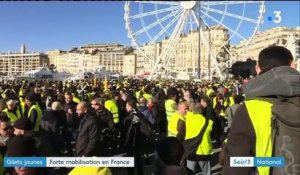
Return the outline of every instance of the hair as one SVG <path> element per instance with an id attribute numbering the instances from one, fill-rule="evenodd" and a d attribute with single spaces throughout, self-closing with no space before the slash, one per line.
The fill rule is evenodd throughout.
<path id="1" fill-rule="evenodd" d="M 51 108 L 52 110 L 57 111 L 61 111 L 63 109 L 62 104 L 58 101 L 56 101 L 52 103 Z"/>
<path id="2" fill-rule="evenodd" d="M 92 100 L 96 101 L 97 104 L 104 106 L 105 102 L 104 98 L 95 98 Z"/>
<path id="3" fill-rule="evenodd" d="M 202 100 L 208 104 L 209 106 L 211 103 L 211 101 L 209 97 L 208 96 L 204 96 L 200 99 Z"/>
<path id="4" fill-rule="evenodd" d="M 240 95 L 236 95 L 232 98 L 234 99 L 234 103 L 239 104 L 244 101 L 245 97 L 244 99 L 244 96 Z"/>
<path id="5" fill-rule="evenodd" d="M 142 106 L 146 106 L 147 104 L 147 99 L 143 97 L 140 97 L 139 100 L 139 105 Z"/>
<path id="6" fill-rule="evenodd" d="M 172 87 L 170 87 L 167 91 L 167 98 L 170 99 L 171 98 L 178 97 L 178 90 L 176 88 Z"/>
<path id="7" fill-rule="evenodd" d="M 163 89 L 159 88 L 157 91 L 155 96 L 157 97 L 157 100 L 162 101 L 166 100 L 167 97 Z"/>
<path id="8" fill-rule="evenodd" d="M 6 113 L 4 112 L 0 112 L 0 123 L 3 123 L 1 122 L 5 123 L 10 121 L 10 120 Z"/>
<path id="9" fill-rule="evenodd" d="M 188 95 L 192 98 L 192 94 L 190 90 L 185 90 L 183 94 L 185 95 L 183 96 Z"/>
<path id="10" fill-rule="evenodd" d="M 143 91 L 146 93 L 151 93 L 151 86 L 150 85 L 146 85 Z"/>
<path id="11" fill-rule="evenodd" d="M 81 108 L 87 110 L 87 112 L 90 108 L 89 107 L 89 103 L 85 101 L 82 101 L 78 103 L 77 106 L 80 105 L 81 105 Z"/>
<path id="12" fill-rule="evenodd" d="M 179 165 L 183 154 L 184 152 L 184 148 L 182 144 L 177 138 L 173 137 L 167 137 L 167 138 L 161 141 L 157 144 L 156 151 L 158 156 L 165 164 L 170 165 Z"/>
<path id="13" fill-rule="evenodd" d="M 202 114 L 203 110 L 202 112 L 202 107 L 200 103 L 193 103 L 189 106 L 191 107 L 189 108 L 191 112 L 198 114 Z"/>
<path id="14" fill-rule="evenodd" d="M 2 110 L 6 108 L 6 104 L 4 99 L 0 99 L 0 108 L 2 108 Z"/>
<path id="15" fill-rule="evenodd" d="M 136 99 L 135 101 L 135 99 L 131 99 L 127 101 L 127 104 L 133 108 L 133 109 L 137 109 Z"/>
<path id="16" fill-rule="evenodd" d="M 289 66 L 291 62 L 293 59 L 293 57 L 291 53 L 287 48 L 280 46 L 271 46 L 262 50 L 259 54 L 258 60 L 258 64 L 261 70 L 261 73 L 265 72 L 273 68 L 280 66 Z"/>
<path id="17" fill-rule="evenodd" d="M 73 96 L 71 92 L 67 92 L 66 91 L 65 96 Z"/>

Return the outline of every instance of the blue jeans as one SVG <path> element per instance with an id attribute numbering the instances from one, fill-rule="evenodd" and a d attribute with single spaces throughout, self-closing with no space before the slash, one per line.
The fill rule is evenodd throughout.
<path id="1" fill-rule="evenodd" d="M 193 161 L 187 160 L 187 167 L 195 173 L 196 163 L 197 165 L 197 162 L 200 167 L 203 173 L 203 175 L 211 175 L 211 168 L 210 161 Z"/>

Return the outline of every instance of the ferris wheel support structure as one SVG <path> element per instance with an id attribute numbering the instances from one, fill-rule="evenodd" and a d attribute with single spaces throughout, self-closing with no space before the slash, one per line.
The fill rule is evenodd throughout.
<path id="1" fill-rule="evenodd" d="M 132 46 L 150 62 L 152 66 L 149 77 L 153 78 L 157 75 L 164 74 L 179 71 L 174 69 L 174 59 L 178 57 L 174 54 L 179 53 L 182 45 L 179 45 L 181 36 L 185 35 L 189 31 L 193 31 L 198 28 L 199 30 L 199 49 L 199 53 L 198 60 L 202 58 L 200 58 L 202 50 L 202 42 L 209 52 L 208 61 L 208 65 L 213 64 L 213 70 L 209 68 L 209 72 L 216 72 L 220 79 L 225 79 L 220 66 L 223 66 L 223 62 L 220 62 L 219 54 L 221 51 L 229 53 L 230 58 L 229 63 L 233 61 L 234 59 L 227 47 L 233 38 L 236 37 L 244 43 L 244 47 L 241 52 L 246 48 L 258 29 L 263 20 L 263 15 L 265 11 L 264 2 L 260 1 L 139 1 L 129 2 L 125 2 L 125 13 L 124 17 L 125 21 L 125 26 L 128 32 L 128 36 L 132 42 Z M 212 49 L 211 36 L 211 26 L 218 26 L 222 27 L 228 31 L 230 35 L 226 42 L 216 48 Z M 158 42 L 162 42 L 158 57 L 146 54 L 145 48 L 141 46 L 146 44 L 152 45 Z M 191 68 L 195 72 L 195 57 L 191 51 Z M 247 26 L 249 36 L 245 36 L 241 26 Z M 251 13 L 246 13 L 246 6 L 250 5 Z M 208 38 L 205 34 L 204 28 L 210 32 Z M 256 14 L 253 13 L 253 9 L 258 9 Z M 237 22 L 229 22 L 234 19 Z M 232 24 L 238 24 L 234 28 Z M 167 36 L 168 40 L 163 41 Z M 202 62 L 198 61 L 199 64 Z M 198 65 L 198 70 L 200 66 Z M 201 37 L 201 46 L 200 44 Z"/>

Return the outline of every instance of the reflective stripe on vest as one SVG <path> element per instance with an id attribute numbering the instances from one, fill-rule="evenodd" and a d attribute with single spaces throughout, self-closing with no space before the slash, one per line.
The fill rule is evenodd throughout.
<path id="1" fill-rule="evenodd" d="M 172 116 L 171 116 L 169 121 L 168 124 L 168 137 L 176 137 L 178 133 L 177 125 L 179 120 L 185 121 L 185 118 L 181 116 L 178 112 L 174 112 Z"/>
<path id="2" fill-rule="evenodd" d="M 167 117 L 168 122 L 169 121 L 172 115 L 175 111 L 175 109 L 173 109 L 173 105 L 177 103 L 173 100 L 169 99 L 167 101 L 166 99 L 165 106 L 166 113 Z"/>
<path id="3" fill-rule="evenodd" d="M 25 107 L 25 102 L 21 100 L 20 99 L 21 112 L 24 117 Z"/>
<path id="4" fill-rule="evenodd" d="M 254 128 L 256 139 L 255 148 L 256 146 L 256 151 L 255 156 L 258 157 L 271 157 L 272 155 L 271 131 L 271 110 L 272 104 L 268 102 L 259 100 L 247 100 L 249 101 L 245 101 L 245 104 L 249 115 L 253 126 Z M 258 171 L 260 175 L 268 175 L 269 173 L 270 167 L 257 167 Z"/>
<path id="5" fill-rule="evenodd" d="M 29 110 L 28 114 L 28 118 L 30 118 L 31 113 L 34 108 L 37 112 L 37 117 L 34 129 L 34 131 L 39 131 L 39 128 L 42 116 L 42 111 L 38 105 L 32 105 Z"/>
<path id="6" fill-rule="evenodd" d="M 216 97 L 214 97 L 213 100 L 213 108 L 215 108 L 217 104 Z"/>
<path id="7" fill-rule="evenodd" d="M 119 123 L 119 112 L 117 104 L 112 100 L 107 100 L 106 102 L 105 100 L 105 105 L 104 105 L 106 109 L 112 113 L 113 117 L 114 124 L 115 123 Z"/>
<path id="8" fill-rule="evenodd" d="M 17 108 L 16 112 L 17 116 L 12 112 L 8 111 L 7 107 L 6 109 L 3 110 L 3 112 L 5 112 L 10 119 L 11 123 L 13 124 L 17 119 L 21 118 L 21 114 L 18 108 Z"/>
<path id="9" fill-rule="evenodd" d="M 3 93 L 1 95 L 4 100 L 6 97 L 6 93 L 8 90 L 9 89 L 5 89 Z"/>
<path id="10" fill-rule="evenodd" d="M 204 126 L 206 121 L 205 117 L 201 114 L 197 114 L 190 112 L 188 112 L 186 116 L 186 133 L 185 140 L 195 138 L 201 131 Z M 209 120 L 209 123 L 203 136 L 202 142 L 200 143 L 196 152 L 196 155 L 212 155 L 213 153 L 213 147 L 211 142 L 211 138 L 210 133 L 211 135 L 213 122 L 212 120 Z"/>

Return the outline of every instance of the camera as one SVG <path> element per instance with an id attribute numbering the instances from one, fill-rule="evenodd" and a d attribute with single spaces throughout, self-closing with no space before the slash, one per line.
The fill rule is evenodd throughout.
<path id="1" fill-rule="evenodd" d="M 251 59 L 247 59 L 246 61 L 237 61 L 232 65 L 230 71 L 229 69 L 229 73 L 233 74 L 235 79 L 244 78 L 242 79 L 249 78 L 251 76 L 257 76 L 255 68 L 256 64 L 256 61 Z"/>

